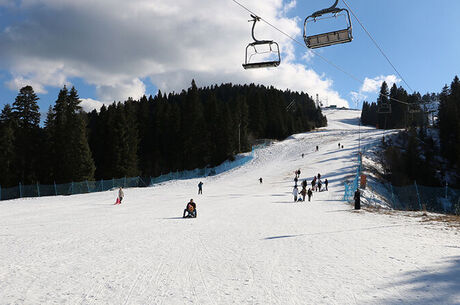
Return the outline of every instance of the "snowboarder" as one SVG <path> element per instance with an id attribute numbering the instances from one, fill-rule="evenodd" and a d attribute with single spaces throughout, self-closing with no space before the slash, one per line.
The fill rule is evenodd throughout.
<path id="1" fill-rule="evenodd" d="M 310 203 L 311 199 L 311 198 L 313 194 L 312 190 L 309 188 L 307 193 L 308 197 L 308 200 Z"/>
<path id="2" fill-rule="evenodd" d="M 120 187 L 118 192 L 118 196 L 115 204 L 121 204 L 124 196 L 124 191 L 123 193 L 122 187 Z"/>
<path id="3" fill-rule="evenodd" d="M 202 194 L 202 189 L 203 183 L 200 181 L 198 185 L 198 194 Z"/>
<path id="4" fill-rule="evenodd" d="M 354 195 L 355 206 L 355 210 L 360 210 L 360 193 L 359 189 L 357 189 Z"/>
<path id="5" fill-rule="evenodd" d="M 328 190 L 328 179 L 325 179 L 325 188 L 327 192 Z"/>
<path id="6" fill-rule="evenodd" d="M 302 201 L 305 201 L 306 196 L 307 192 L 305 187 L 303 187 L 301 192 L 300 192 L 302 196 Z"/>
<path id="7" fill-rule="evenodd" d="M 297 202 L 298 193 L 299 193 L 297 186 L 295 186 L 292 193 L 293 193 L 294 198 L 294 202 Z"/>
<path id="8" fill-rule="evenodd" d="M 263 182 L 263 180 L 261 176 L 259 179 L 260 184 L 264 183 Z"/>
<path id="9" fill-rule="evenodd" d="M 187 204 L 186 209 L 184 209 L 183 218 L 196 218 L 197 216 L 196 205 L 192 198 Z"/>

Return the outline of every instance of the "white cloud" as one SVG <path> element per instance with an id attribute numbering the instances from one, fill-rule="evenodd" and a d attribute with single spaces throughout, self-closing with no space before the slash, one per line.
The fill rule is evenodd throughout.
<path id="1" fill-rule="evenodd" d="M 246 71 L 241 67 L 246 46 L 251 40 L 251 24 L 247 22 L 250 14 L 229 0 L 177 0 L 173 2 L 164 0 L 21 0 L 18 11 L 24 15 L 23 22 L 12 26 L 0 33 L 0 69 L 7 69 L 14 77 L 8 84 L 11 88 L 27 81 L 43 93 L 48 86 L 60 87 L 74 77 L 82 78 L 87 83 L 96 87 L 96 99 L 104 103 L 123 100 L 129 97 L 137 98 L 145 93 L 146 87 L 141 79 L 149 79 L 164 92 L 178 91 L 189 86 L 193 77 L 202 86 L 224 82 L 241 83 L 253 82 L 273 85 L 278 88 L 305 91 L 313 96 L 317 93 L 329 99 L 329 103 L 347 104 L 332 87 L 332 81 L 297 63 L 292 41 L 263 22 L 256 24 L 256 36 L 260 39 L 273 39 L 279 43 L 282 53 L 282 62 L 279 68 L 270 70 Z M 298 18 L 286 18 L 285 13 L 296 5 L 296 1 L 269 0 L 263 1 L 247 1 L 240 1 L 258 14 L 293 37 L 302 36 Z"/>
<path id="2" fill-rule="evenodd" d="M 390 88 L 396 83 L 398 83 L 402 80 L 398 79 L 395 75 L 391 75 L 383 76 L 383 75 L 371 79 L 366 77 L 362 86 L 361 87 L 360 92 L 371 93 L 378 93 L 381 86 L 384 81 L 386 82 L 389 88 Z"/>
<path id="3" fill-rule="evenodd" d="M 111 102 L 120 100 L 123 101 L 127 100 L 130 97 L 134 99 L 137 99 L 144 95 L 146 88 L 144 83 L 140 79 L 136 78 L 135 79 L 114 83 L 110 85 L 98 85 L 96 88 L 97 94 L 100 99 L 105 102 Z"/>
<path id="4" fill-rule="evenodd" d="M 293 0 L 289 2 L 284 5 L 283 9 L 283 13 L 285 14 L 291 10 L 292 9 L 296 7 L 296 0 Z"/>
<path id="5" fill-rule="evenodd" d="M 85 98 L 87 99 L 80 99 L 81 101 L 80 105 L 84 111 L 85 110 L 87 112 L 92 112 L 90 111 L 95 110 L 99 111 L 100 109 L 100 108 L 105 104 L 100 101 L 95 100 L 90 98 Z"/>

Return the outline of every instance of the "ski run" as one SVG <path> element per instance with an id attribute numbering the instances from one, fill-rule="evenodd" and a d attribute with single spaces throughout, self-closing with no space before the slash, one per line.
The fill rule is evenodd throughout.
<path id="1" fill-rule="evenodd" d="M 0 202 L 0 304 L 336 304 L 460 304 L 460 237 L 458 229 L 442 222 L 422 221 L 422 217 L 411 217 L 404 213 L 383 213 L 366 210 L 354 211 L 351 205 L 342 201 L 345 180 L 353 175 L 356 169 L 359 110 L 326 110 L 328 127 L 307 133 L 294 135 L 285 140 L 257 150 L 253 160 L 240 167 L 216 176 L 197 179 L 172 181 L 146 188 L 125 189 L 122 204 L 114 205 L 119 190 L 79 195 L 20 199 Z M 305 178 L 310 182 L 319 173 L 329 181 L 329 191 L 314 192 L 311 202 L 293 202 L 294 171 L 301 169 L 300 182 Z M 361 126 L 361 145 L 382 139 L 382 131 Z M 198 217 L 183 219 L 182 214 L 187 203 L 192 197 L 196 203 Z M 199 181 L 203 181 L 203 195 L 197 195 Z M 339 141 L 345 148 L 338 149 Z"/>

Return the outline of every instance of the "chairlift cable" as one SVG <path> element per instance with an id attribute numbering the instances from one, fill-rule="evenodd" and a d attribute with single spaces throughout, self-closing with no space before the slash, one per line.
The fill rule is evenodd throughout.
<path id="1" fill-rule="evenodd" d="M 247 11 L 252 14 L 260 18 L 260 20 L 264 22 L 302 47 L 313 53 L 327 63 L 348 76 L 362 85 L 362 81 L 352 74 L 348 72 L 325 57 L 321 55 L 317 52 L 313 50 L 308 48 L 305 44 L 300 42 L 291 36 L 269 22 L 259 15 L 255 13 L 240 3 L 236 0 L 231 0 Z M 384 54 L 382 50 L 381 50 L 373 39 L 364 27 L 351 9 L 345 1 L 343 0 L 346 6 L 349 8 L 353 15 L 368 34 L 380 50 Z M 384 55 L 395 70 L 408 87 L 413 91 L 397 70 L 393 65 L 386 55 Z M 404 102 L 386 95 L 389 99 L 402 104 L 409 105 L 412 103 Z"/>
<path id="2" fill-rule="evenodd" d="M 392 67 L 398 75 L 403 81 L 410 90 L 410 91 L 414 92 L 414 91 L 401 74 L 396 68 L 382 49 L 370 33 L 366 28 L 361 22 L 360 20 L 348 4 L 346 0 L 343 0 L 344 3 L 358 22 L 362 28 L 363 29 L 374 44 Z"/>
<path id="3" fill-rule="evenodd" d="M 348 76 L 356 81 L 361 84 L 363 82 L 362 81 L 352 74 L 346 71 L 342 68 L 318 53 L 306 47 L 305 44 L 300 42 L 291 36 L 275 26 L 266 20 L 243 5 L 236 0 L 231 0 L 234 2 L 250 13 L 259 17 L 261 21 L 265 22 L 265 23 L 281 33 L 302 47 L 310 51 L 317 56 L 327 63 Z"/>

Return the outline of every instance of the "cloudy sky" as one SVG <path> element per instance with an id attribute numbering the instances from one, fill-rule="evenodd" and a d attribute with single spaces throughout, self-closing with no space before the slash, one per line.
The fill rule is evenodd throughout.
<path id="1" fill-rule="evenodd" d="M 324 103 L 355 107 L 355 101 L 374 100 L 382 80 L 421 92 L 438 91 L 459 72 L 460 42 L 455 38 L 459 35 L 460 21 L 456 14 L 460 6 L 460 1 L 442 0 L 412 0 L 400 1 L 348 0 L 347 2 L 379 43 L 411 88 L 406 85 L 373 45 L 357 22 L 353 19 L 354 39 L 352 43 L 320 49 L 314 54 L 281 33 L 262 22 L 256 26 L 256 36 L 260 39 L 274 39 L 281 47 L 282 64 L 277 68 L 246 71 L 242 67 L 245 47 L 251 41 L 249 13 L 231 0 L 38 0 L 0 0 L 0 106 L 13 102 L 19 88 L 31 84 L 40 97 L 40 105 L 43 112 L 55 101 L 60 88 L 65 85 L 77 87 L 86 110 L 130 97 L 137 98 L 143 95 L 156 94 L 159 88 L 162 92 L 178 92 L 189 86 L 192 79 L 200 86 L 229 82 L 242 84 L 252 82 L 319 95 Z M 319 0 L 306 1 L 286 0 L 237 0 L 254 12 L 301 43 L 304 17 L 315 11 L 330 6 L 333 1 Z M 336 19 L 327 24 L 339 25 L 342 20 Z M 344 73 L 333 66 L 340 66 Z M 339 6 L 346 7 L 341 0 Z"/>

